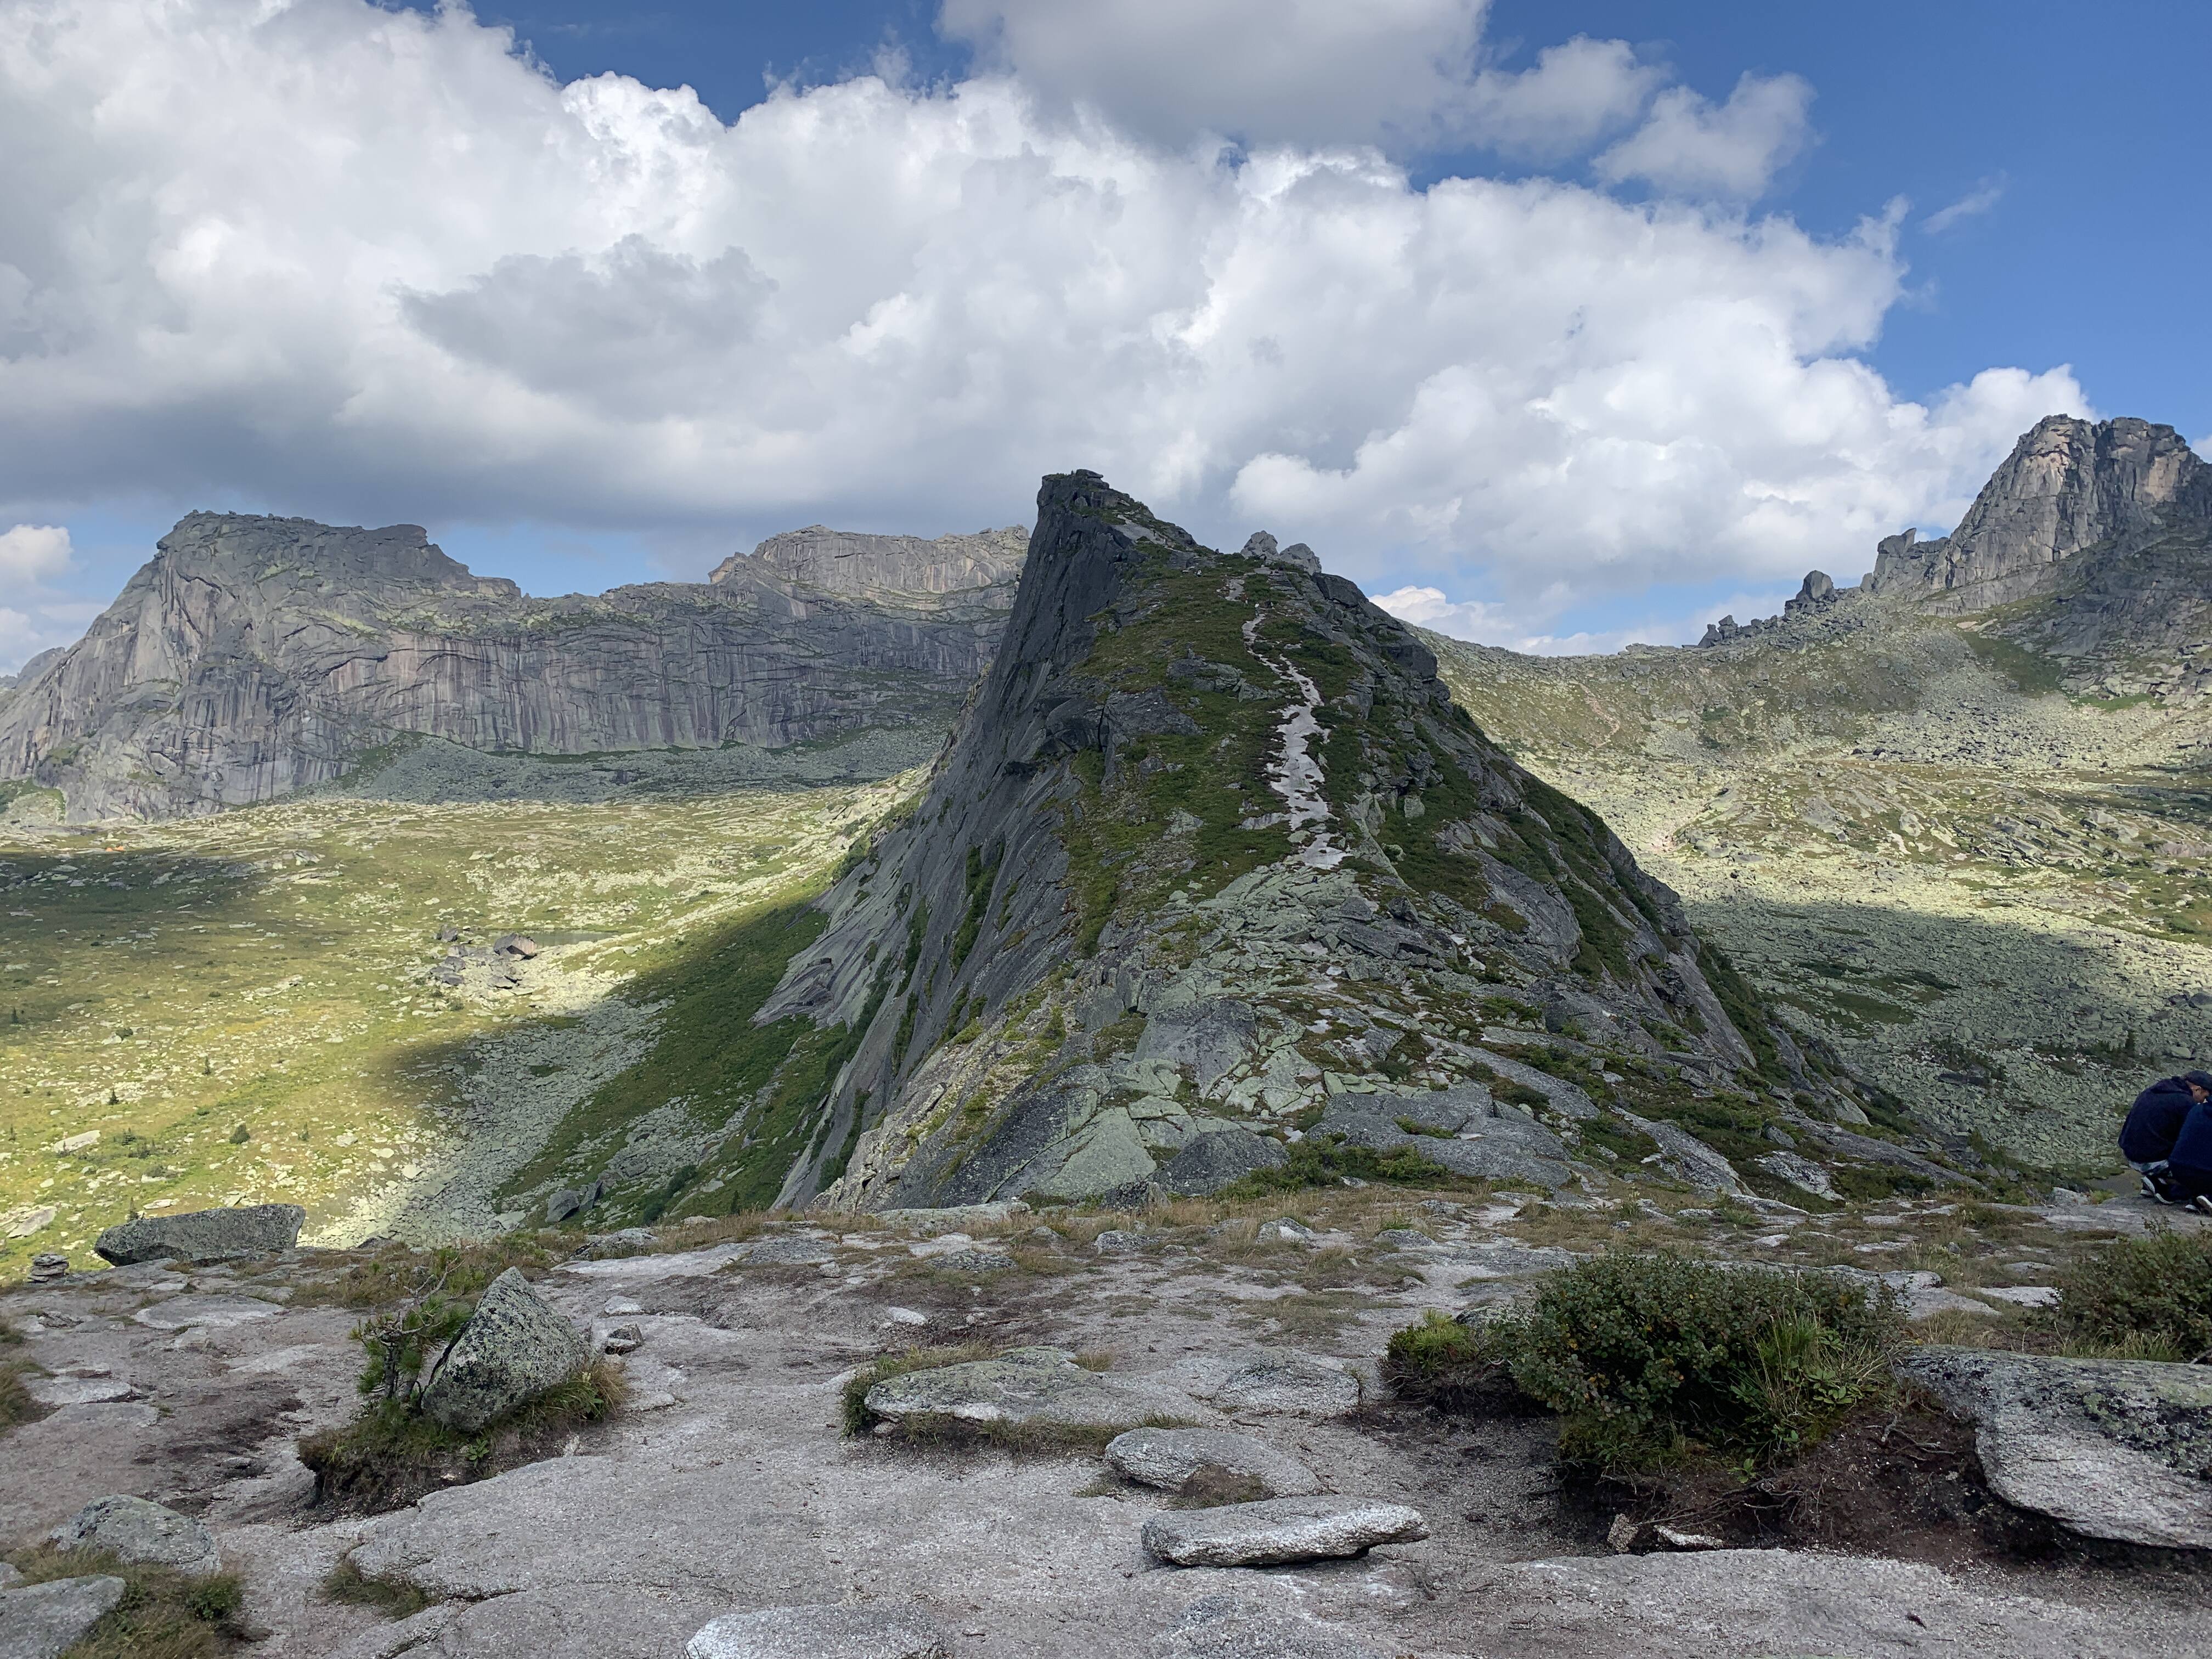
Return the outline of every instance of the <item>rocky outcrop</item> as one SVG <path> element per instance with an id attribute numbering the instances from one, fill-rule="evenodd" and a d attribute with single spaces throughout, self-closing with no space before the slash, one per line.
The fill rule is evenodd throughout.
<path id="1" fill-rule="evenodd" d="M 2177 523 L 2200 523 L 2212 517 L 2212 467 L 2197 457 L 2172 428 L 2130 417 L 2094 423 L 2069 416 L 2051 416 L 2024 434 L 1950 535 L 1923 542 L 1910 530 L 1881 541 L 1869 586 L 1875 593 L 1940 598 L 1945 609 L 1981 610 L 2044 591 L 2059 564 L 2088 549 L 2136 545 Z"/>
<path id="2" fill-rule="evenodd" d="M 487 750 L 568 754 L 745 744 L 772 747 L 835 737 L 872 726 L 947 720 L 991 657 L 1012 597 L 1021 532 L 1006 530 L 933 542 L 811 530 L 771 539 L 755 556 L 726 560 L 709 583 L 626 586 L 596 597 L 530 598 L 507 580 L 475 577 L 411 526 L 339 529 L 304 520 L 198 513 L 183 519 L 77 645 L 32 663 L 0 699 L 0 784 L 15 780 L 61 791 L 70 820 L 210 811 L 336 780 L 380 747 L 423 736 Z"/>
<path id="3" fill-rule="evenodd" d="M 1857 589 L 1838 589 L 1831 577 L 1820 570 L 1812 570 L 1804 577 L 1798 593 L 1784 602 L 1784 611 L 1778 617 L 1757 619 L 1741 625 L 1729 614 L 1708 625 L 1698 645 L 1703 648 L 1778 630 L 1796 617 L 1824 612 L 1839 599 L 1856 592 Z"/>
<path id="4" fill-rule="evenodd" d="M 1005 645 L 912 817 L 884 832 L 822 902 L 828 925 L 796 957 L 756 1022 L 805 1017 L 837 1058 L 778 1200 L 866 1208 L 1210 1190 L 1288 1157 L 1331 1097 L 1351 1097 L 1313 1135 L 1348 1156 L 1419 1156 L 1455 1170 L 1565 1183 L 1601 1110 L 1583 1091 L 1474 1040 L 1502 1009 L 1518 1009 L 1651 1067 L 1722 1079 L 1783 1062 L 1763 1013 L 1601 821 L 1522 771 L 1452 705 L 1429 650 L 1349 582 L 1312 568 L 1311 552 L 1257 536 L 1236 555 L 1211 550 L 1088 472 L 1048 477 Z M 1498 1106 L 1491 1084 L 1537 1105 Z"/>
<path id="5" fill-rule="evenodd" d="M 295 1204 L 272 1204 L 217 1208 L 162 1217 L 137 1217 L 99 1234 L 94 1249 L 103 1260 L 118 1266 L 167 1260 L 205 1263 L 276 1254 L 295 1246 L 307 1212 Z"/>

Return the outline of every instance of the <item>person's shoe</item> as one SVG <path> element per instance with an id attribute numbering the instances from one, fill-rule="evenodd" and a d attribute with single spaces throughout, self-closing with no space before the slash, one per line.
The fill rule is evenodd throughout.
<path id="1" fill-rule="evenodd" d="M 2185 1203 L 2185 1200 L 2173 1185 L 2170 1175 L 2164 1170 L 2144 1173 L 2142 1179 L 2145 1194 L 2160 1205 L 2172 1206 Z"/>
<path id="2" fill-rule="evenodd" d="M 2200 1194 L 2188 1200 L 2186 1207 L 2194 1212 L 2209 1216 L 2212 1216 L 2212 1195 Z"/>
<path id="3" fill-rule="evenodd" d="M 2161 1192 L 2153 1176 L 2148 1172 L 2140 1174 L 2140 1189 L 2142 1196 L 2156 1202 L 2164 1203 L 2171 1201 L 2167 1195 Z"/>

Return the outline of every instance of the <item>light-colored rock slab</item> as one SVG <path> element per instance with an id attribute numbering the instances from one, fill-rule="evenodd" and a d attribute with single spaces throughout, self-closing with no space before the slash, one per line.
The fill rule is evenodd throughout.
<path id="1" fill-rule="evenodd" d="M 103 1231 L 94 1243 L 96 1254 L 118 1266 L 172 1260 L 198 1263 L 261 1256 L 288 1250 L 295 1245 L 307 1212 L 297 1205 L 273 1204 L 201 1211 L 161 1217 L 139 1217 Z"/>
<path id="2" fill-rule="evenodd" d="M 1925 1347 L 1908 1351 L 1897 1363 L 1899 1374 L 1932 1393 L 1954 1413 L 1975 1423 L 1978 1455 L 1994 1492 L 2014 1505 L 2049 1516 L 2088 1537 L 2169 1547 L 2212 1550 L 2212 1376 L 2205 1367 L 2150 1362 L 2072 1359 L 1961 1348 Z"/>
<path id="3" fill-rule="evenodd" d="M 1212 1391 L 1212 1402 L 1224 1411 L 1293 1413 L 1313 1416 L 1337 1416 L 1358 1407 L 1362 1394 L 1358 1376 L 1314 1356 L 1288 1349 L 1262 1349 L 1235 1365 Z"/>
<path id="4" fill-rule="evenodd" d="M 92 1626 L 120 1601 L 125 1588 L 123 1579 L 100 1575 L 50 1581 L 28 1587 L 0 1590 L 0 1659 L 56 1659 L 83 1638 Z"/>
<path id="5" fill-rule="evenodd" d="M 1280 1498 L 1254 1503 L 1154 1515 L 1145 1522 L 1140 1534 L 1146 1552 L 1157 1560 L 1176 1565 L 1226 1567 L 1268 1565 L 1358 1555 L 1377 1545 L 1420 1540 L 1429 1534 L 1420 1513 L 1403 1504 L 1353 1498 Z"/>
<path id="6" fill-rule="evenodd" d="M 1117 1437 L 1104 1450 L 1107 1465 L 1127 1480 L 1181 1495 L 1246 1490 L 1243 1495 L 1251 1498 L 1314 1495 L 1322 1490 L 1318 1478 L 1300 1460 L 1251 1436 L 1224 1430 L 1139 1428 Z"/>
<path id="7" fill-rule="evenodd" d="M 906 1373 L 875 1384 L 866 1395 L 866 1406 L 877 1417 L 895 1422 L 917 1419 L 947 1418 L 975 1425 L 1046 1425 L 1127 1431 L 1153 1418 L 1190 1414 L 1188 1400 L 1164 1389 L 1086 1370 L 1066 1351 L 1048 1346 L 1012 1350 L 995 1358 Z"/>
<path id="8" fill-rule="evenodd" d="M 1275 1607 L 1245 1597 L 1211 1595 L 1194 1599 L 1164 1645 L 1164 1659 L 1386 1659 L 1384 1653 L 1346 1632 L 1290 1609 Z"/>
<path id="9" fill-rule="evenodd" d="M 157 1329 L 181 1330 L 191 1328 L 223 1328 L 274 1317 L 284 1311 L 282 1304 L 258 1298 L 186 1293 L 177 1295 L 139 1310 L 131 1316 L 139 1323 Z"/>
<path id="10" fill-rule="evenodd" d="M 52 1535 L 61 1548 L 106 1551 L 125 1562 L 163 1565 L 196 1577 L 220 1571 L 222 1558 L 215 1539 L 202 1522 L 143 1498 L 118 1494 L 94 1499 Z"/>
<path id="11" fill-rule="evenodd" d="M 693 1636 L 686 1650 L 688 1659 L 948 1659 L 952 1650 L 947 1632 L 932 1618 L 912 1608 L 823 1605 L 773 1608 L 725 1616 L 711 1622 Z"/>

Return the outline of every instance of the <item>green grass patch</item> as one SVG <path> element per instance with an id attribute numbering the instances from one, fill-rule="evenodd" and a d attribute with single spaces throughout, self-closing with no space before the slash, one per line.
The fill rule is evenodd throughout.
<path id="1" fill-rule="evenodd" d="M 2063 689 L 2063 668 L 2057 660 L 2006 638 L 1977 631 L 1961 630 L 1960 636 L 1977 659 L 2025 696 L 2038 696 L 2057 692 Z"/>
<path id="2" fill-rule="evenodd" d="M 327 1601 L 374 1607 L 390 1620 L 404 1619 L 429 1605 L 431 1597 L 417 1585 L 395 1575 L 366 1575 L 349 1558 L 343 1558 L 322 1581 L 321 1590 Z"/>
<path id="3" fill-rule="evenodd" d="M 1487 1188 L 1487 1184 L 1460 1177 L 1409 1146 L 1384 1152 L 1346 1144 L 1325 1144 L 1317 1134 L 1288 1146 L 1284 1164 L 1251 1172 L 1215 1195 L 1230 1203 L 1321 1187 L 1341 1185 L 1346 1177 L 1376 1183 L 1444 1189 Z"/>
<path id="4" fill-rule="evenodd" d="M 2142 1237 L 2121 1237 L 2080 1254 L 2057 1278 L 2061 1300 L 2047 1316 L 2075 1352 L 2190 1363 L 2212 1353 L 2212 1238 L 2199 1233 L 2165 1231 Z"/>

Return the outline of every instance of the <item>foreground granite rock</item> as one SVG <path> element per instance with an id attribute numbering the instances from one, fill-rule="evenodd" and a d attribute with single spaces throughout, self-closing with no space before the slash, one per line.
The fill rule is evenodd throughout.
<path id="1" fill-rule="evenodd" d="M 585 1334 L 546 1302 L 517 1268 L 510 1268 L 494 1280 L 425 1390 L 422 1407 L 432 1419 L 464 1432 L 476 1432 L 566 1380 L 589 1362 L 590 1353 Z"/>
<path id="2" fill-rule="evenodd" d="M 204 1524 L 165 1506 L 136 1496 L 113 1495 L 94 1500 L 54 1534 L 54 1541 L 63 1549 L 88 1549 L 110 1553 L 125 1562 L 166 1566 L 195 1577 L 221 1571 L 222 1563 L 216 1541 Z"/>
<path id="3" fill-rule="evenodd" d="M 93 1626 L 120 1601 L 126 1587 L 120 1578 L 102 1575 L 48 1581 L 36 1585 L 0 1590 L 0 1659 L 57 1659 L 88 1634 Z"/>
<path id="4" fill-rule="evenodd" d="M 118 1267 L 167 1260 L 205 1263 L 275 1254 L 295 1247 L 307 1213 L 301 1206 L 289 1203 L 222 1208 L 161 1217 L 141 1216 L 102 1231 L 94 1243 L 96 1254 Z"/>
<path id="5" fill-rule="evenodd" d="M 1152 1516 L 1145 1522 L 1140 1534 L 1144 1548 L 1154 1559 L 1174 1565 L 1223 1567 L 1261 1566 L 1358 1555 L 1380 1544 L 1418 1541 L 1428 1536 L 1427 1524 L 1419 1512 L 1405 1505 L 1370 1499 L 1309 1497 L 1280 1498 Z"/>
<path id="6" fill-rule="evenodd" d="M 947 1632 L 933 1620 L 913 1608 L 834 1605 L 771 1608 L 719 1618 L 699 1631 L 686 1647 L 687 1659 L 949 1659 L 952 1650 Z"/>
<path id="7" fill-rule="evenodd" d="M 1224 1430 L 1141 1428 L 1120 1435 L 1105 1448 L 1104 1459 L 1109 1468 L 1128 1480 L 1180 1495 L 1229 1502 L 1313 1495 L 1322 1490 L 1317 1476 L 1297 1458 L 1250 1436 Z"/>
<path id="8" fill-rule="evenodd" d="M 1084 1369 L 1066 1350 L 1037 1346 L 1013 1350 L 994 1358 L 910 1372 L 878 1382 L 864 1400 L 868 1412 L 883 1421 L 909 1424 L 942 1418 L 972 1425 L 1045 1426 L 1124 1431 L 1190 1404 L 1166 1390 L 1126 1382 Z"/>
<path id="9" fill-rule="evenodd" d="M 1196 1597 L 1188 1608 L 1182 1624 L 1170 1635 L 1164 1650 L 1166 1659 L 1387 1659 L 1380 1650 L 1338 1629 L 1297 1613 L 1250 1599 L 1227 1595 Z"/>
<path id="10" fill-rule="evenodd" d="M 2051 1517 L 2087 1537 L 2173 1548 L 2212 1550 L 2212 1369 L 2183 1364 L 2064 1358 L 1960 1348 L 1929 1347 L 1909 1350 L 1897 1363 L 1900 1375 L 1926 1389 L 1977 1429 L 1977 1452 L 1992 1491 L 2010 1504 Z"/>

